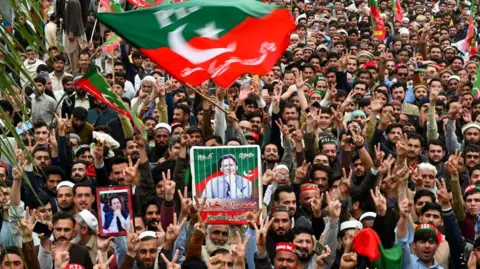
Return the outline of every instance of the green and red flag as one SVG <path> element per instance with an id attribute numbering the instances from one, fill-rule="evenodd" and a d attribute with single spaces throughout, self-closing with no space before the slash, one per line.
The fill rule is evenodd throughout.
<path id="1" fill-rule="evenodd" d="M 122 40 L 119 36 L 112 32 L 108 35 L 107 39 L 103 45 L 103 52 L 107 54 L 112 52 L 115 48 L 116 50 L 120 44 Z"/>
<path id="2" fill-rule="evenodd" d="M 389 249 L 384 249 L 379 238 L 377 234 L 373 229 L 369 228 L 364 228 L 354 237 L 352 246 L 355 251 L 359 254 L 363 256 L 368 258 L 370 262 L 370 268 L 383 269 L 401 269 L 402 267 L 403 256 L 402 249 L 399 245 L 394 245 L 394 247 Z"/>
<path id="3" fill-rule="evenodd" d="M 374 36 L 380 40 L 382 41 L 385 40 L 386 36 L 386 29 L 383 18 L 381 16 L 377 1 L 375 0 L 369 0 L 370 9 L 372 25 L 373 27 Z"/>
<path id="4" fill-rule="evenodd" d="M 246 73 L 263 74 L 269 71 L 281 56 L 289 44 L 289 35 L 295 28 L 294 20 L 290 13 L 287 9 L 265 4 L 252 0 L 231 0 L 227 1 L 209 0 L 194 0 L 186 2 L 166 4 L 147 9 L 142 9 L 121 13 L 96 13 L 97 17 L 100 21 L 134 46 L 138 48 L 140 52 L 155 62 L 170 74 L 183 83 L 187 83 L 196 86 L 211 78 L 218 86 L 226 88 L 233 84 L 238 77 Z"/>
<path id="5" fill-rule="evenodd" d="M 142 136 L 146 137 L 146 130 L 144 126 L 142 121 L 133 113 L 130 110 L 123 102 L 119 96 L 110 89 L 110 87 L 103 77 L 96 68 L 93 68 L 88 72 L 81 78 L 75 82 L 76 86 L 86 91 L 96 99 L 102 102 L 119 113 L 120 114 L 125 116 L 132 120 L 137 129 L 141 132 Z"/>
<path id="6" fill-rule="evenodd" d="M 479 69 L 477 64 L 477 68 L 478 70 L 477 72 L 475 81 L 472 88 L 472 94 L 475 99 L 478 99 L 480 96 L 480 67 Z"/>
<path id="7" fill-rule="evenodd" d="M 127 0 L 134 6 L 140 8 L 146 8 L 155 6 L 160 5 L 165 1 L 163 0 Z"/>
<path id="8" fill-rule="evenodd" d="M 467 34 L 467 39 L 469 43 L 469 51 L 470 55 L 473 55 L 477 53 L 477 30 L 474 23 L 475 9 L 475 5 L 472 1 L 471 5 L 469 17 L 469 28 Z"/>
<path id="9" fill-rule="evenodd" d="M 106 8 L 108 12 L 115 13 L 119 13 L 123 12 L 123 10 L 120 4 L 119 4 L 114 0 L 99 0 L 100 4 Z"/>
<path id="10" fill-rule="evenodd" d="M 401 5 L 401 0 L 393 0 L 393 3 L 392 8 L 395 18 L 396 21 L 401 22 L 403 20 L 404 16 L 404 14 Z"/>

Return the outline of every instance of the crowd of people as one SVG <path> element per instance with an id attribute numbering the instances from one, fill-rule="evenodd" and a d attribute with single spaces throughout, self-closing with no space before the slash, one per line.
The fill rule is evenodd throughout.
<path id="1" fill-rule="evenodd" d="M 312 269 L 317 268 L 373 268 L 368 258 L 359 254 L 353 246 L 356 236 L 364 229 L 374 229 L 385 249 L 401 247 L 402 263 L 390 268 L 480 268 L 480 101 L 476 85 L 480 54 L 474 54 L 480 17 L 471 6 L 480 2 L 400 0 L 404 18 L 398 19 L 394 0 L 378 0 L 378 8 L 386 26 L 386 40 L 376 38 L 372 29 L 371 6 L 364 0 L 326 0 L 266 1 L 289 8 L 297 24 L 295 32 L 290 35 L 290 46 L 267 74 L 244 74 L 230 88 L 224 89 L 207 80 L 201 87 L 202 95 L 187 87 L 123 40 L 110 54 L 100 50 L 110 31 L 95 20 L 93 13 L 106 10 L 93 0 L 44 0 L 35 16 L 13 16 L 15 9 L 2 1 L 0 67 L 0 84 L 1 132 L 0 193 L 1 215 L 0 226 L 1 268 L 39 268 L 43 269 L 90 268 L 238 268 Z M 193 197 L 189 150 L 193 146 L 216 147 L 258 145 L 261 150 L 262 172 L 261 177 L 262 201 L 257 210 L 246 213 L 246 225 L 209 224 L 201 217 L 206 203 L 202 198 L 250 197 L 251 193 L 209 193 Z M 75 82 L 94 67 L 100 71 L 112 89 L 144 123 L 147 135 L 143 138 L 130 120 L 77 86 Z M 105 237 L 100 235 L 96 196 L 97 187 L 131 185 L 133 216 L 122 208 L 122 198 L 115 196 L 106 202 L 103 227 L 125 232 L 125 236 Z M 473 27 L 474 36 L 468 51 L 461 45 Z M 18 54 L 22 62 L 20 68 L 14 67 L 8 54 Z M 229 156 L 220 169 L 227 171 L 227 162 L 236 164 L 235 158 Z M 119 2 L 128 10 L 133 9 L 129 2 Z M 7 92 L 4 81 L 12 81 Z"/>

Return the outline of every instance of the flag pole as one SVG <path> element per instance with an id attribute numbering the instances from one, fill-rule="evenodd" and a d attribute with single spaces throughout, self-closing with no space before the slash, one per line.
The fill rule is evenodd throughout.
<path id="1" fill-rule="evenodd" d="M 112 67 L 112 81 L 113 81 L 112 85 L 115 84 L 115 71 L 114 66 L 115 62 L 114 55 L 114 49 L 112 49 L 111 54 L 112 58 L 111 59 L 112 63 L 111 61 Z"/>
<path id="2" fill-rule="evenodd" d="M 207 100 L 208 102 L 212 104 L 223 112 L 227 115 L 229 114 L 229 112 L 212 100 L 207 96 L 202 93 L 198 88 L 194 87 L 191 85 L 187 83 L 186 86 L 192 89 L 192 90 L 203 98 Z"/>
<path id="3" fill-rule="evenodd" d="M 92 42 L 95 31 L 96 26 L 98 21 L 98 19 L 95 19 L 95 20 L 91 36 L 89 42 L 89 43 Z M 100 6 L 100 2 L 99 4 L 98 2 L 97 13 L 99 13 Z"/>

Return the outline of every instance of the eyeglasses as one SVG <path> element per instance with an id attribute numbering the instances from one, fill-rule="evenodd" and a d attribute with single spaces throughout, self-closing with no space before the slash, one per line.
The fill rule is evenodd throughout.
<path id="1" fill-rule="evenodd" d="M 480 156 L 478 155 L 466 155 L 466 159 L 478 159 Z"/>
<path id="2" fill-rule="evenodd" d="M 283 179 L 282 178 L 284 179 L 289 178 L 289 174 L 285 174 L 279 173 L 275 175 L 275 177 Z"/>

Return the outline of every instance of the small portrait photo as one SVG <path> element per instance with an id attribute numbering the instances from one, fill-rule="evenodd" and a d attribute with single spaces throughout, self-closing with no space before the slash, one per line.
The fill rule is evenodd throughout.
<path id="1" fill-rule="evenodd" d="M 116 187 L 97 188 L 96 192 L 97 200 L 99 226 L 100 236 L 121 236 L 126 235 L 126 231 L 130 230 L 130 221 L 133 215 L 131 188 L 128 186 L 120 186 Z"/>

